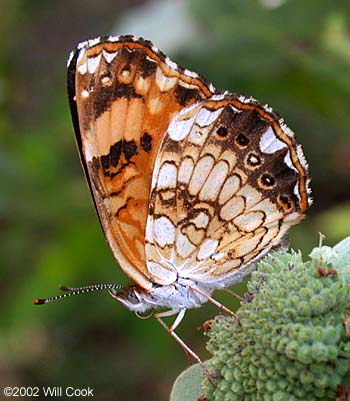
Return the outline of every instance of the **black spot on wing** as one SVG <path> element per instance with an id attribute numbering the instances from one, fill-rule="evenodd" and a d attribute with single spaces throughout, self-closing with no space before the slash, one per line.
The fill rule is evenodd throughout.
<path id="1" fill-rule="evenodd" d="M 279 195 L 277 199 L 278 199 L 279 203 L 281 203 L 284 207 L 286 211 L 288 211 L 292 208 L 293 204 L 290 200 L 288 196 L 284 195 Z"/>
<path id="2" fill-rule="evenodd" d="M 268 188 L 269 187 L 273 187 L 275 184 L 275 179 L 270 175 L 265 173 L 265 174 L 262 175 L 261 178 L 260 178 L 263 185 Z"/>
<path id="3" fill-rule="evenodd" d="M 156 70 L 157 66 L 157 65 L 156 61 L 152 61 L 146 58 L 146 53 L 143 52 L 143 54 L 141 58 L 140 59 L 140 67 L 141 75 L 144 79 L 154 74 Z"/>
<path id="4" fill-rule="evenodd" d="M 248 146 L 249 144 L 249 138 L 243 134 L 241 133 L 235 138 L 237 145 L 243 148 L 244 148 Z"/>
<path id="5" fill-rule="evenodd" d="M 216 130 L 218 131 L 216 131 L 219 136 L 223 138 L 227 136 L 228 132 L 228 131 L 227 127 L 221 126 Z"/>
<path id="6" fill-rule="evenodd" d="M 130 140 L 132 141 L 123 141 L 122 150 L 126 160 L 129 161 L 133 156 L 137 154 L 137 146 L 134 140 Z"/>
<path id="7" fill-rule="evenodd" d="M 132 65 L 136 67 L 136 71 L 139 71 L 142 77 L 145 78 L 155 73 L 157 66 L 156 61 L 151 60 L 147 57 L 147 53 L 142 49 L 129 49 L 125 47 L 121 49 L 120 53 L 120 57 L 121 63 L 125 63 L 123 70 L 127 69 L 131 70 L 130 66 Z"/>
<path id="8" fill-rule="evenodd" d="M 113 100 L 115 100 L 119 98 L 126 98 L 130 100 L 134 98 L 142 98 L 142 95 L 141 95 L 137 93 L 136 92 L 132 83 L 130 84 L 120 84 L 120 83 L 115 86 L 113 94 Z"/>
<path id="9" fill-rule="evenodd" d="M 122 141 L 119 141 L 110 147 L 110 151 L 109 154 L 101 156 L 101 164 L 104 171 L 108 171 L 111 166 L 115 167 L 118 165 L 120 158 Z"/>
<path id="10" fill-rule="evenodd" d="M 110 159 L 109 155 L 102 155 L 100 161 L 101 159 L 101 164 L 104 171 L 108 170 L 110 166 Z"/>
<path id="11" fill-rule="evenodd" d="M 152 147 L 152 139 L 151 135 L 150 135 L 146 132 L 142 135 L 141 140 L 141 146 L 144 151 L 148 153 L 149 152 L 151 151 Z"/>
<path id="12" fill-rule="evenodd" d="M 110 164 L 114 167 L 116 167 L 118 165 L 121 153 L 122 141 L 118 141 L 118 142 L 111 146 L 110 151 Z"/>
<path id="13" fill-rule="evenodd" d="M 122 84 L 117 82 L 116 84 L 108 87 L 98 86 L 94 91 L 94 114 L 95 120 L 107 110 L 110 109 L 112 102 L 120 98 L 125 98 L 128 100 L 135 98 L 142 98 L 142 95 L 138 94 L 135 90 L 132 84 Z"/>
<path id="14" fill-rule="evenodd" d="M 129 141 L 121 140 L 112 145 L 108 154 L 100 156 L 100 162 L 105 176 L 108 176 L 112 178 L 127 165 L 129 161 L 133 156 L 137 154 L 137 146 L 134 140 Z M 118 170 L 118 172 L 114 171 L 112 173 L 111 169 L 116 167 L 120 165 L 120 159 L 122 152 L 126 161 L 126 165 L 122 164 Z"/>
<path id="15" fill-rule="evenodd" d="M 112 88 L 110 87 L 105 87 L 101 85 L 97 87 L 94 91 L 93 107 L 94 113 L 94 118 L 96 119 L 101 115 L 107 110 L 109 109 L 111 105 L 113 100 L 112 97 Z"/>
<path id="16" fill-rule="evenodd" d="M 175 90 L 175 96 L 178 103 L 182 106 L 186 106 L 189 102 L 193 102 L 193 100 L 197 100 L 200 99 L 200 96 L 197 89 L 189 89 L 184 87 L 180 85 L 179 84 Z"/>

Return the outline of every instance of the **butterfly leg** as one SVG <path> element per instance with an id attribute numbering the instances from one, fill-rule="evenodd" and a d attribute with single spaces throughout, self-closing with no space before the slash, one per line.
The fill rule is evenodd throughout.
<path id="1" fill-rule="evenodd" d="M 196 360 L 203 370 L 209 382 L 213 385 L 212 378 L 208 370 L 203 362 L 197 354 L 190 348 L 184 342 L 174 331 L 179 324 L 182 320 L 185 314 L 186 310 L 185 308 L 179 310 L 181 311 L 176 310 L 172 310 L 159 313 L 154 315 L 157 320 L 160 324 L 175 340 L 183 349 L 187 357 L 190 365 L 192 361 L 192 358 Z M 162 317 L 166 317 L 174 315 L 175 313 L 179 313 L 178 314 L 173 324 L 169 328 L 162 319 Z"/>
<path id="2" fill-rule="evenodd" d="M 206 293 L 195 287 L 191 286 L 189 288 L 193 291 L 198 293 L 206 298 L 212 303 L 220 309 L 224 311 L 235 318 L 238 324 L 240 324 L 240 320 L 238 316 L 235 313 L 219 302 Z"/>
<path id="3" fill-rule="evenodd" d="M 179 310 L 177 309 L 173 309 L 166 311 L 154 314 L 154 315 L 157 319 L 159 318 L 172 316 L 176 314 L 178 315 L 172 325 L 168 328 L 166 329 L 169 331 L 173 331 L 176 329 L 183 319 L 187 309 L 183 308 Z"/>
<path id="4" fill-rule="evenodd" d="M 222 290 L 226 292 L 240 301 L 244 301 L 245 299 L 233 291 L 227 288 L 226 288 Z"/>
<path id="5" fill-rule="evenodd" d="M 158 313 L 154 315 L 155 317 L 165 330 L 180 344 L 184 351 L 186 355 L 188 360 L 188 364 L 191 365 L 192 361 L 192 355 L 191 351 L 187 345 L 176 335 L 175 330 L 181 322 L 184 317 L 186 310 L 187 309 L 183 308 L 179 310 L 181 311 L 174 309 Z M 173 323 L 170 327 L 167 326 L 161 318 L 163 317 L 167 317 L 172 316 L 177 313 L 177 317 Z"/>

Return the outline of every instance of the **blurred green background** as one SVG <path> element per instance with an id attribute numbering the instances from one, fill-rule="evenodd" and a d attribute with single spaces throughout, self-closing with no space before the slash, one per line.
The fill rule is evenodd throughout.
<path id="1" fill-rule="evenodd" d="M 288 0 L 190 0 L 186 1 L 68 0 L 1 0 L 0 29 L 0 177 L 1 276 L 0 353 L 0 386 L 70 386 L 94 389 L 95 400 L 167 400 L 171 385 L 178 373 L 186 367 L 186 359 L 181 349 L 153 319 L 141 321 L 105 293 L 77 297 L 40 307 L 30 304 L 33 298 L 58 294 L 57 284 L 76 286 L 97 283 L 127 283 L 126 279 L 119 270 L 103 237 L 77 155 L 66 96 L 66 59 L 70 51 L 80 41 L 100 35 L 128 33 L 142 35 L 151 40 L 175 61 L 206 76 L 217 88 L 252 96 L 276 108 L 295 132 L 310 165 L 314 203 L 305 220 L 290 232 L 291 246 L 307 253 L 318 243 L 318 232 L 325 233 L 327 243 L 332 244 L 350 233 L 350 1 L 310 0 L 304 2 Z M 204 336 L 196 327 L 219 312 L 211 304 L 189 312 L 177 333 L 205 359 Z M 217 294 L 231 308 L 235 308 L 233 299 Z"/>

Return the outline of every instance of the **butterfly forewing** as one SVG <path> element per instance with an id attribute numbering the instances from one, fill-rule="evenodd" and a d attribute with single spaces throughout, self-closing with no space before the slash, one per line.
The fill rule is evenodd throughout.
<path id="1" fill-rule="evenodd" d="M 81 44 L 70 58 L 68 68 L 68 88 L 72 115 L 81 158 L 102 226 L 110 247 L 124 272 L 140 286 L 147 289 L 151 284 L 149 280 L 152 276 L 146 266 L 145 243 L 145 232 L 146 222 L 149 211 L 149 198 L 153 168 L 163 138 L 174 114 L 180 110 L 209 97 L 215 92 L 213 86 L 197 75 L 187 70 L 183 70 L 152 46 L 150 42 L 126 36 L 117 38 L 107 38 L 89 41 Z"/>
<path id="2" fill-rule="evenodd" d="M 298 222 L 311 201 L 307 189 L 307 165 L 292 133 L 273 111 L 255 101 L 232 95 L 216 95 L 212 98 L 183 110 L 174 117 L 162 142 L 154 168 L 150 202 L 150 214 L 148 218 L 146 234 L 146 253 L 147 265 L 153 280 L 161 284 L 171 283 L 177 274 L 214 287 L 221 287 L 240 280 L 244 273 L 244 267 L 267 252 L 272 246 L 277 245 L 290 226 Z"/>

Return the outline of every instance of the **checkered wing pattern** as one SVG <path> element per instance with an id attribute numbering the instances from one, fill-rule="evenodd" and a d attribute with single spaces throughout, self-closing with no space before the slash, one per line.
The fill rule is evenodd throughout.
<path id="1" fill-rule="evenodd" d="M 174 282 L 177 276 L 186 277 L 214 288 L 221 288 L 240 280 L 251 262 L 265 254 L 272 246 L 277 245 L 290 226 L 298 222 L 311 202 L 308 189 L 307 166 L 300 147 L 296 143 L 293 134 L 273 110 L 251 99 L 227 94 L 218 95 L 184 109 L 174 116 L 162 141 L 154 167 L 146 232 L 146 252 L 147 268 L 154 282 L 165 285 Z"/>

